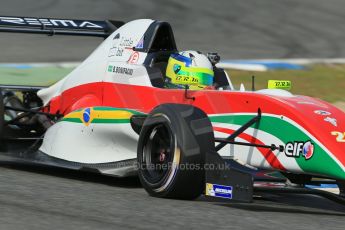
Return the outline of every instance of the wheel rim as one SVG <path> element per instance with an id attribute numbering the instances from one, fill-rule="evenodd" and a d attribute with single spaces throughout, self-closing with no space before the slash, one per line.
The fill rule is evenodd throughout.
<path id="1" fill-rule="evenodd" d="M 171 165 L 173 161 L 174 157 L 175 146 L 174 142 L 174 138 L 171 132 L 170 128 L 163 124 L 159 124 L 151 129 L 147 137 L 146 144 L 144 145 L 142 157 L 143 177 L 151 184 L 159 184 L 163 181 L 169 176 L 171 169 Z"/>

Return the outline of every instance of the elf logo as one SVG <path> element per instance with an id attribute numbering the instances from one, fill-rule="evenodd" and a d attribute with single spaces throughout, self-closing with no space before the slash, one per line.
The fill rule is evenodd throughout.
<path id="1" fill-rule="evenodd" d="M 314 152 L 314 145 L 310 142 L 312 141 L 302 142 L 294 141 L 296 142 L 288 142 L 285 147 L 285 151 L 284 151 L 286 156 L 289 157 L 299 158 L 301 155 L 307 160 L 308 160 L 313 156 Z"/>

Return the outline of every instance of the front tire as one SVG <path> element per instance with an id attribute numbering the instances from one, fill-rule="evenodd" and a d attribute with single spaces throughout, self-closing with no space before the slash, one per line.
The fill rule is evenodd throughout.
<path id="1" fill-rule="evenodd" d="M 174 104 L 164 104 L 157 107 L 149 114 L 144 123 L 140 133 L 137 156 L 138 162 L 138 172 L 141 183 L 146 190 L 151 196 L 168 198 L 193 199 L 197 197 L 202 193 L 204 186 L 204 172 L 203 168 L 205 161 L 205 156 L 207 151 L 214 151 L 214 136 L 211 123 L 206 114 L 200 109 L 190 105 Z"/>

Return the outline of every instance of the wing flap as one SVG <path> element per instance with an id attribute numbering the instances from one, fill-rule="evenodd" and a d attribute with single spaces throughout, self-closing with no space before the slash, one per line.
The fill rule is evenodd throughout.
<path id="1" fill-rule="evenodd" d="M 69 19 L 47 18 L 25 17 L 0 16 L 0 32 L 28 33 L 35 34 L 60 35 L 87 36 L 104 37 L 104 38 L 108 37 L 111 33 L 124 24 L 124 22 L 120 21 L 104 20 L 106 21 L 84 20 Z"/>

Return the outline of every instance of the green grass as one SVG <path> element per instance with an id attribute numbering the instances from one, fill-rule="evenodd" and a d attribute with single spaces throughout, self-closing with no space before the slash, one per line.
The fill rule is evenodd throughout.
<path id="1" fill-rule="evenodd" d="M 256 89 L 262 89 L 267 88 L 267 80 L 288 80 L 292 81 L 292 87 L 291 92 L 295 94 L 306 95 L 323 99 L 329 102 L 345 101 L 345 65 L 313 65 L 303 70 L 278 70 L 262 72 L 243 71 L 235 70 L 227 70 L 236 89 L 239 89 L 240 83 L 244 83 L 247 90 L 251 90 L 251 76 L 255 75 L 255 83 Z M 0 84 L 13 85 L 49 86 L 68 74 L 74 68 L 48 67 L 42 67 L 26 69 L 20 69 L 4 67 L 0 69 Z"/>
<path id="2" fill-rule="evenodd" d="M 0 84 L 7 85 L 16 85 L 45 86 L 49 86 L 56 82 L 65 76 L 73 70 L 73 68 L 49 67 L 42 67 L 23 69 L 19 69 L 7 67 L 2 67 L 4 68 L 0 68 Z"/>
<path id="3" fill-rule="evenodd" d="M 267 80 L 290 80 L 292 83 L 292 87 L 291 91 L 293 94 L 304 95 L 320 98 L 329 102 L 345 101 L 345 65 L 329 65 L 319 64 L 317 65 L 310 66 L 303 70 L 277 70 L 262 72 L 243 71 L 235 70 L 226 70 L 230 76 L 235 88 L 238 90 L 241 82 L 245 85 L 246 90 L 250 90 L 251 86 L 252 76 L 255 75 L 255 85 L 256 89 L 262 89 L 267 88 Z"/>

